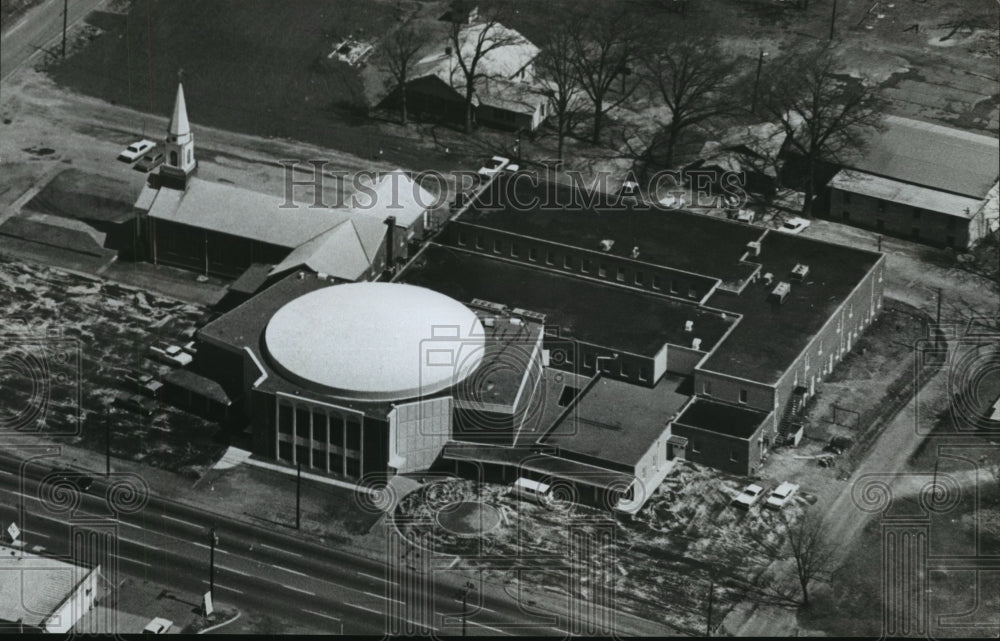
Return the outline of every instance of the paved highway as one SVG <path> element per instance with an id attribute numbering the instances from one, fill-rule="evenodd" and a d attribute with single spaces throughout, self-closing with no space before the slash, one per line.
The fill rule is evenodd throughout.
<path id="1" fill-rule="evenodd" d="M 4 32 L 0 38 L 0 80 L 4 80 L 13 72 L 36 55 L 41 55 L 42 48 L 57 51 L 61 47 L 63 0 L 46 0 L 32 9 L 11 25 L 3 25 Z M 92 11 L 100 6 L 104 0 L 68 0 L 68 18 L 69 32 Z"/>
<path id="2" fill-rule="evenodd" d="M 0 454 L 0 518 L 5 524 L 16 519 L 28 550 L 39 544 L 51 555 L 69 555 L 72 546 L 73 557 L 101 564 L 106 574 L 116 571 L 152 581 L 168 589 L 195 595 L 208 591 L 209 529 L 215 526 L 219 541 L 215 551 L 215 598 L 249 612 L 262 611 L 336 634 L 425 633 L 430 630 L 443 635 L 461 633 L 461 604 L 457 597 L 468 576 L 447 570 L 447 563 L 440 563 L 430 572 L 415 560 L 421 552 L 405 542 L 395 549 L 399 561 L 391 566 L 347 552 L 330 548 L 153 496 L 137 512 L 112 512 L 114 490 L 99 476 L 88 492 L 81 493 L 64 486 L 60 495 L 49 476 L 51 461 L 30 463 L 21 474 L 17 460 Z M 468 634 L 502 635 L 569 635 L 567 617 L 555 612 L 530 613 L 494 585 L 480 583 L 469 599 Z M 627 634 L 654 634 L 659 630 L 653 623 L 629 619 Z M 74 536 L 74 530 L 101 531 L 108 525 L 116 534 L 103 543 L 99 537 Z M 600 608 L 597 616 L 608 622 L 613 615 L 610 608 Z"/>

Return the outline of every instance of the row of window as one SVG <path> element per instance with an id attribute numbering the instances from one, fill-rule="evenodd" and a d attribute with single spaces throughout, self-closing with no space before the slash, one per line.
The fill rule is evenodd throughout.
<path id="1" fill-rule="evenodd" d="M 626 379 L 636 379 L 642 382 L 650 382 L 650 369 L 644 365 L 637 365 L 626 359 L 607 356 L 599 356 L 594 353 L 583 353 L 583 368 L 585 372 L 594 371 L 599 363 L 601 371 L 606 374 L 616 375 Z M 559 350 L 559 356 L 558 361 L 566 365 L 574 365 L 573 348 Z M 547 334 L 552 335 L 554 330 L 546 330 Z"/>
<path id="2" fill-rule="evenodd" d="M 292 444 L 282 440 L 279 444 L 277 460 L 293 464 L 300 463 L 309 468 L 324 470 L 329 473 L 338 474 L 352 478 L 358 478 L 361 474 L 361 462 L 359 458 L 349 456 L 345 457 L 341 454 L 318 449 L 312 449 L 312 456 L 310 460 L 310 448 L 303 446 L 296 446 L 293 454 Z"/>
<path id="3" fill-rule="evenodd" d="M 923 209 L 916 207 L 912 207 L 911 210 L 912 220 L 920 220 Z M 876 207 L 878 212 L 885 213 L 887 208 L 886 201 L 878 199 Z M 950 216 L 947 221 L 947 228 L 953 231 L 956 227 L 956 219 Z M 851 201 L 850 194 L 844 192 L 843 197 L 843 203 L 848 205 Z M 850 215 L 848 211 L 844 210 L 843 213 L 844 220 L 849 220 Z"/>
<path id="4" fill-rule="evenodd" d="M 702 445 L 700 440 L 696 438 L 692 438 L 690 441 L 691 452 L 697 454 L 702 452 L 701 447 Z M 739 462 L 741 459 L 741 451 L 736 449 L 731 449 L 729 459 L 730 462 Z"/>
<path id="5" fill-rule="evenodd" d="M 712 397 L 712 380 L 704 380 L 703 382 L 702 395 Z M 738 399 L 741 404 L 746 404 L 748 401 L 748 390 L 741 388 L 738 394 Z"/>
<path id="6" fill-rule="evenodd" d="M 663 290 L 666 285 L 670 294 L 679 295 L 681 291 L 681 286 L 676 279 L 670 279 L 669 283 L 665 283 L 659 274 L 649 274 L 648 282 L 645 272 L 637 271 L 633 273 L 632 284 L 643 287 L 648 284 L 655 290 Z M 585 274 L 594 274 L 594 262 L 588 257 L 577 258 L 571 255 L 564 254 L 561 267 L 567 270 L 575 270 L 578 262 L 580 271 Z M 558 257 L 555 251 L 547 250 L 544 257 L 544 264 L 551 267 L 556 266 Z M 539 249 L 530 245 L 527 249 L 527 261 L 539 263 Z M 605 263 L 597 263 L 596 275 L 600 278 L 608 278 L 611 270 Z M 626 283 L 628 279 L 626 270 L 620 266 L 614 269 L 616 282 Z M 498 238 L 493 240 L 492 252 L 496 255 L 504 255 L 504 242 Z M 521 246 L 512 242 L 508 251 L 511 258 L 522 258 Z M 476 235 L 474 241 L 474 247 L 479 250 L 485 250 L 485 243 L 481 235 Z M 694 287 L 687 287 L 687 298 L 698 299 L 698 293 Z M 467 246 L 464 232 L 459 231 L 457 237 L 458 246 Z"/>

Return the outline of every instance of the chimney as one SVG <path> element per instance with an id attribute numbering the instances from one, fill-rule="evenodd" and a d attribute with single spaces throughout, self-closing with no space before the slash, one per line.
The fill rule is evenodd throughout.
<path id="1" fill-rule="evenodd" d="M 696 350 L 700 350 L 702 339 L 698 338 L 693 338 L 692 343 L 692 349 Z"/>
<path id="2" fill-rule="evenodd" d="M 386 270 L 392 273 L 394 270 L 394 258 L 395 232 L 396 220 L 395 216 L 388 216 L 384 222 L 387 226 L 386 241 Z"/>
<path id="3" fill-rule="evenodd" d="M 689 332 L 693 331 L 693 321 L 689 320 L 688 320 L 686 321 L 685 322 L 685 332 Z"/>

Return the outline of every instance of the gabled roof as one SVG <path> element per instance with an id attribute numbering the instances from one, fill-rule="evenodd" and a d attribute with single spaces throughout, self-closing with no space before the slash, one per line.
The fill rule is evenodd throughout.
<path id="1" fill-rule="evenodd" d="M 515 82 L 499 79 L 488 78 L 477 91 L 480 104 L 502 109 L 513 112 L 531 115 L 535 113 L 539 105 L 548 102 L 548 98 L 527 83 Z"/>
<path id="2" fill-rule="evenodd" d="M 848 167 L 877 175 L 974 198 L 983 198 L 1000 177 L 1000 141 L 995 137 L 972 133 L 944 126 L 897 116 L 887 116 L 884 121 L 885 130 L 872 135 L 867 147 L 842 164 Z"/>
<path id="3" fill-rule="evenodd" d="M 224 184 L 191 178 L 185 191 L 161 188 L 149 211 L 150 218 L 182 224 L 259 241 L 281 247 L 294 248 L 349 219 L 352 215 L 348 210 L 316 209 L 305 206 L 283 208 L 284 201 L 280 198 Z"/>
<path id="4" fill-rule="evenodd" d="M 182 84 L 178 83 L 178 87 L 175 100 L 175 104 L 168 130 L 168 133 L 173 136 L 182 136 L 190 133 L 190 127 L 187 114 L 185 101 Z"/>
<path id="5" fill-rule="evenodd" d="M 385 225 L 371 220 L 362 219 L 358 220 L 347 220 L 301 245 L 294 250 L 280 263 L 271 269 L 270 274 L 274 275 L 292 269 L 304 266 L 317 273 L 323 273 L 346 280 L 357 280 L 370 266 L 385 234 Z"/>
<path id="6" fill-rule="evenodd" d="M 376 187 L 371 207 L 357 206 L 351 211 L 381 223 L 389 216 L 395 216 L 397 226 L 408 227 L 421 218 L 427 206 L 435 202 L 435 197 L 417 184 L 402 168 L 383 174 Z"/>
<path id="7" fill-rule="evenodd" d="M 500 45 L 481 56 L 477 66 L 477 74 L 481 73 L 487 76 L 508 79 L 532 62 L 541 50 L 519 33 L 498 23 L 481 23 L 462 28 L 459 34 L 460 48 L 463 60 L 470 60 L 474 54 L 481 35 L 488 29 L 483 39 L 483 48 L 489 47 L 492 43 L 502 40 L 509 40 L 509 44 Z M 459 89 L 465 86 L 465 77 L 455 52 L 446 53 L 451 47 L 450 37 L 444 42 L 439 44 L 435 53 L 425 56 L 415 64 L 411 78 L 415 80 L 430 75 L 436 76 L 455 89 Z"/>
<path id="8" fill-rule="evenodd" d="M 967 219 L 978 211 L 981 203 L 978 199 L 940 191 L 866 173 L 848 170 L 842 170 L 835 175 L 829 184 L 831 188 L 888 201 L 899 204 Z"/>

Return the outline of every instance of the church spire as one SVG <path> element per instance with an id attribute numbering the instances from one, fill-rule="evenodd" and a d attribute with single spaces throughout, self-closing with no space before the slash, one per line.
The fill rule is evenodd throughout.
<path id="1" fill-rule="evenodd" d="M 173 113 L 170 122 L 165 142 L 165 159 L 160 168 L 160 176 L 167 181 L 163 184 L 175 185 L 182 188 L 187 185 L 187 180 L 195 171 L 197 167 L 197 161 L 194 156 L 194 139 L 189 124 L 181 76 L 183 72 L 178 72 L 178 84 Z"/>
<path id="2" fill-rule="evenodd" d="M 190 134 L 190 129 L 183 90 L 183 86 L 179 81 L 176 95 L 174 108 L 168 131 L 170 136 L 179 138 Z"/>

